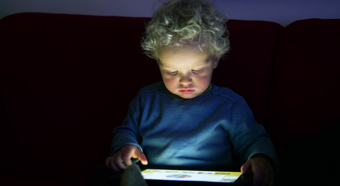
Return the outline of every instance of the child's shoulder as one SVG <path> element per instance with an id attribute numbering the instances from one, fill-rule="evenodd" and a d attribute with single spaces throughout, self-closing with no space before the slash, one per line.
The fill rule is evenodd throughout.
<path id="1" fill-rule="evenodd" d="M 212 93 L 215 96 L 231 100 L 231 101 L 235 102 L 242 98 L 242 96 L 238 94 L 229 88 L 225 87 L 221 87 L 214 85 L 214 87 Z"/>

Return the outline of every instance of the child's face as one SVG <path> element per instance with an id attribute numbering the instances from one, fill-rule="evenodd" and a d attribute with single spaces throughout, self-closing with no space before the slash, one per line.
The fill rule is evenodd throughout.
<path id="1" fill-rule="evenodd" d="M 172 93 L 181 97 L 185 99 L 190 99 L 198 96 L 204 92 L 210 85 L 213 69 L 217 67 L 218 62 L 218 58 L 211 56 L 208 51 L 201 51 L 198 47 L 186 46 L 181 47 L 165 48 L 160 50 L 158 54 L 159 60 L 160 60 L 159 65 L 162 77 L 165 85 L 168 90 Z"/>

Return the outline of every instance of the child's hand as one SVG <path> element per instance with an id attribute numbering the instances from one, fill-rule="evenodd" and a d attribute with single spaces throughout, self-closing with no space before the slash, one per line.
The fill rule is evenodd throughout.
<path id="1" fill-rule="evenodd" d="M 109 156 L 106 160 L 106 166 L 116 172 L 121 172 L 127 168 L 128 166 L 132 164 L 131 158 L 138 158 L 144 166 L 145 165 L 149 164 L 144 154 L 140 149 L 140 148 L 134 145 L 126 145 L 120 149 L 115 153 L 111 156 Z"/>
<path id="2" fill-rule="evenodd" d="M 247 161 L 242 165 L 241 170 L 242 174 L 246 173 L 247 171 L 252 170 L 253 174 L 253 181 L 254 185 L 263 186 L 273 186 L 274 184 L 274 168 L 267 156 L 261 155 L 256 155 L 256 156 L 252 158 Z"/>

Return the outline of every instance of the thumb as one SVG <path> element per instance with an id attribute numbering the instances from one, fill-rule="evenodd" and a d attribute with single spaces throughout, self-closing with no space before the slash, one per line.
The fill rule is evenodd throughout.
<path id="1" fill-rule="evenodd" d="M 147 159 L 143 152 L 138 148 L 137 148 L 135 152 L 136 157 L 140 160 L 143 165 L 147 165 L 148 163 Z"/>
<path id="2" fill-rule="evenodd" d="M 245 162 L 241 167 L 241 173 L 244 174 L 248 171 L 251 167 L 250 161 L 249 160 Z"/>

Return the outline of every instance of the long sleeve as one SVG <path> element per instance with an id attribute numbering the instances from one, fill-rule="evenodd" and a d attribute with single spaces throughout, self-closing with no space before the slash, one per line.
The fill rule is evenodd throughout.
<path id="1" fill-rule="evenodd" d="M 140 145 L 139 146 L 140 140 L 140 138 L 138 130 L 139 128 L 139 122 L 141 114 L 141 110 L 139 102 L 139 96 L 138 96 L 134 98 L 134 99 L 130 104 L 128 111 L 127 117 L 125 119 L 122 125 L 122 126 L 115 128 L 113 132 L 113 137 L 111 145 L 111 155 L 122 147 L 126 145 L 133 145 L 137 146 L 142 149 Z"/>
<path id="2" fill-rule="evenodd" d="M 278 166 L 278 160 L 276 155 L 274 146 L 271 140 L 269 135 L 266 131 L 262 125 L 258 124 L 255 120 L 251 110 L 245 101 L 241 96 L 234 104 L 232 110 L 231 125 L 229 130 L 231 142 L 232 142 L 235 148 L 235 152 L 238 157 L 240 157 L 241 165 L 246 161 L 252 157 L 257 154 L 262 154 L 268 156 L 273 162 L 276 170 Z"/>

